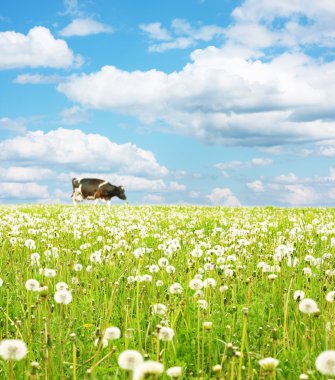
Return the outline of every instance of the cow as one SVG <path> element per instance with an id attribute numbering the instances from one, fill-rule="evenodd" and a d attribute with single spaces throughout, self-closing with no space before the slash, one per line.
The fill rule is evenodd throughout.
<path id="1" fill-rule="evenodd" d="M 93 200 L 97 201 L 99 200 L 107 201 L 110 205 L 111 198 L 115 196 L 123 200 L 126 200 L 125 190 L 123 186 L 115 186 L 111 184 L 107 181 L 101 179 L 91 178 L 73 178 L 72 181 L 73 192 L 71 196 L 74 204 L 76 204 L 84 200 Z"/>

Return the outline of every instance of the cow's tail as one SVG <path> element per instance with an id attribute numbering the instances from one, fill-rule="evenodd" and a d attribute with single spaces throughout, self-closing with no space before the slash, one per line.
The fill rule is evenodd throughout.
<path id="1" fill-rule="evenodd" d="M 72 181 L 73 191 L 70 197 L 71 198 L 73 198 L 74 194 L 76 188 L 79 188 L 80 184 L 80 179 L 75 177 L 71 179 L 73 180 Z"/>

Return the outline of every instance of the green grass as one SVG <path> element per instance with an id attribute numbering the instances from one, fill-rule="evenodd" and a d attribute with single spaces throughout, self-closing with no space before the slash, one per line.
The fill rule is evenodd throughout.
<path id="1" fill-rule="evenodd" d="M 132 377 L 117 365 L 118 355 L 126 349 L 138 349 L 146 359 L 158 360 L 164 364 L 165 370 L 172 366 L 183 366 L 184 379 L 216 378 L 229 379 L 298 379 L 300 374 L 305 373 L 312 379 L 328 379 L 315 369 L 315 359 L 323 350 L 335 348 L 335 305 L 325 301 L 326 293 L 335 289 L 335 247 L 331 247 L 331 238 L 335 236 L 335 209 L 219 208 L 187 206 L 126 207 L 80 206 L 37 206 L 0 207 L 0 277 L 3 281 L 0 291 L 0 339 L 22 339 L 28 346 L 27 357 L 13 364 L 0 359 L 0 378 L 33 379 L 127 379 Z M 297 290 L 303 290 L 308 298 L 316 300 L 320 312 L 312 315 L 301 314 L 292 293 Z M 69 305 L 59 305 L 54 301 L 55 285 L 62 281 L 67 283 L 73 298 Z M 203 288 L 200 295 L 188 286 L 196 274 L 217 280 L 215 288 Z M 121 339 L 109 341 L 108 347 L 95 346 L 94 341 L 101 338 L 106 328 L 112 326 L 120 327 Z M 287 257 L 276 264 L 273 256 L 277 247 L 282 244 L 291 247 L 291 258 L 297 257 L 297 266 L 289 266 Z M 261 370 L 258 360 L 272 356 L 280 361 L 276 371 L 267 373 Z M 163 267 L 156 273 L 150 273 L 149 266 L 157 263 L 161 257 L 167 257 L 176 272 L 168 274 Z M 171 342 L 158 341 L 157 334 L 159 324 L 174 328 L 175 336 Z M 48 288 L 44 293 L 26 291 L 25 282 L 32 277 Z M 270 272 L 265 272 L 257 265 L 263 261 L 271 267 L 278 265 L 277 279 L 269 279 Z M 168 308 L 165 316 L 153 315 L 152 308 L 155 303 L 163 303 Z M 305 261 L 306 254 L 321 259 L 326 252 L 330 254 L 316 266 Z M 152 275 L 152 281 L 128 282 L 129 276 L 142 276 L 146 274 Z M 169 287 L 177 281 L 183 288 L 183 294 L 170 294 Z M 36 251 L 40 256 L 40 265 L 32 267 L 30 255 Z M 46 267 L 56 270 L 55 278 L 46 278 L 42 272 Z M 201 258 L 192 258 L 191 251 L 199 245 L 203 252 Z M 91 262 L 91 254 L 97 251 L 101 251 L 101 263 Z M 132 253 L 138 248 L 147 248 L 142 258 L 136 259 Z M 30 249 L 24 245 L 27 239 L 35 240 L 36 248 Z M 197 300 L 207 300 L 208 309 L 200 309 Z M 222 367 L 221 373 L 215 375 L 211 368 L 219 363 Z M 179 242 L 180 249 L 169 248 L 172 238 Z M 312 268 L 312 276 L 308 277 L 302 273 L 305 267 Z M 33 361 L 40 363 L 37 372 L 30 369 Z M 73 267 L 77 262 L 83 265 L 82 271 L 76 272 Z M 212 329 L 205 330 L 202 322 L 212 322 Z M 53 249 L 58 251 L 56 257 L 44 255 Z M 213 263 L 213 270 L 204 270 L 205 263 Z M 217 264 L 218 254 L 225 263 Z M 156 286 L 156 280 L 161 280 L 164 286 Z M 232 277 L 226 272 L 227 267 L 233 271 Z M 330 330 L 325 328 L 328 321 L 332 323 Z M 221 291 L 226 284 L 227 290 Z"/>

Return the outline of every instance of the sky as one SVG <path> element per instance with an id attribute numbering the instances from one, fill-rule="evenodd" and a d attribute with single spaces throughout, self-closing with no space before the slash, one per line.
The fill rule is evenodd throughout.
<path id="1" fill-rule="evenodd" d="M 129 204 L 192 204 L 234 206 L 335 206 L 335 2 L 331 0 L 90 0 L 2 0 L 0 6 L 0 203 L 69 203 L 72 191 L 71 178 L 97 177 L 125 187 Z M 121 200 L 113 198 L 113 204 L 122 204 Z"/>

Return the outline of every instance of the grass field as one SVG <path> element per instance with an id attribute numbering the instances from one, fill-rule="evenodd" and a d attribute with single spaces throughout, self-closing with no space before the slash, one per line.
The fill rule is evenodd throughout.
<path id="1" fill-rule="evenodd" d="M 335 209 L 221 208 L 182 206 L 109 207 L 86 205 L 75 208 L 71 206 L 36 206 L 0 207 L 0 240 L 1 244 L 0 267 L 0 339 L 19 339 L 28 347 L 12 347 L 9 355 L 4 343 L 0 344 L 0 379 L 139 379 L 143 378 L 224 379 L 329 379 L 335 372 L 335 360 L 332 355 L 319 368 L 329 375 L 323 375 L 316 369 L 316 359 L 323 351 L 335 349 L 335 310 L 334 306 L 335 274 Z M 126 350 L 137 350 L 146 361 L 155 361 L 164 364 L 163 374 L 146 375 L 145 371 L 162 372 L 161 365 L 150 362 L 137 366 L 134 372 L 122 369 L 118 362 L 119 355 Z M 166 371 L 175 366 L 182 367 L 181 377 L 178 369 Z M 259 361 L 265 358 L 274 358 L 265 363 Z"/>

